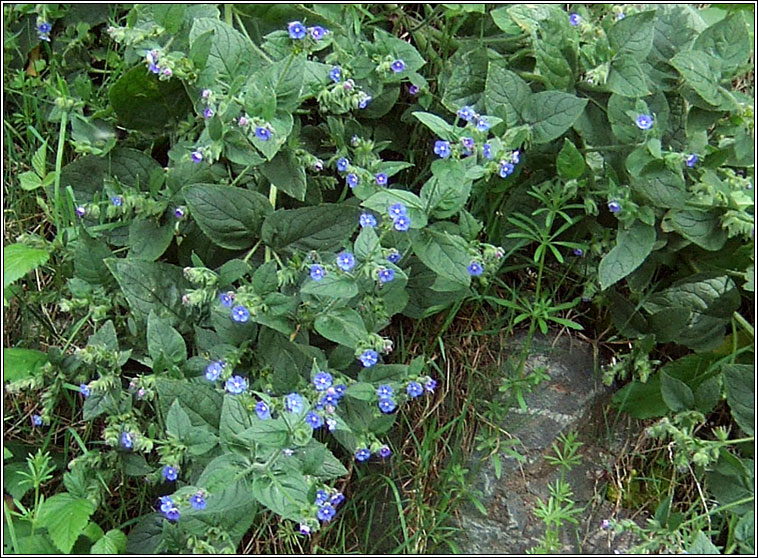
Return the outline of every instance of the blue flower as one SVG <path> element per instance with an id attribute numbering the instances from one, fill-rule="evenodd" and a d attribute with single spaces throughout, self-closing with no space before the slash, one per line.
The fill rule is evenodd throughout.
<path id="1" fill-rule="evenodd" d="M 387 256 L 387 260 L 391 263 L 395 264 L 401 260 L 403 255 L 393 248 L 389 255 Z"/>
<path id="2" fill-rule="evenodd" d="M 180 516 L 180 512 L 179 512 L 178 508 L 174 507 L 166 511 L 164 515 L 169 520 L 175 522 L 179 520 Z"/>
<path id="3" fill-rule="evenodd" d="M 299 40 L 303 39 L 306 35 L 307 31 L 305 27 L 301 22 L 297 21 L 293 21 L 288 24 L 288 30 L 290 38 L 295 40 Z"/>
<path id="4" fill-rule="evenodd" d="M 349 165 L 349 161 L 346 157 L 341 157 L 337 162 L 337 170 L 341 172 L 345 172 L 347 169 Z"/>
<path id="5" fill-rule="evenodd" d="M 616 201 L 612 201 L 608 203 L 608 208 L 612 213 L 616 213 L 620 212 L 622 208 L 620 204 Z"/>
<path id="6" fill-rule="evenodd" d="M 353 188 L 358 185 L 359 181 L 359 180 L 358 176 L 354 173 L 349 173 L 346 178 L 347 183 L 350 188 Z"/>
<path id="7" fill-rule="evenodd" d="M 364 92 L 363 96 L 359 102 L 359 108 L 361 109 L 365 109 L 368 103 L 373 99 L 371 96 L 365 95 L 365 93 Z"/>
<path id="8" fill-rule="evenodd" d="M 511 153 L 511 162 L 514 164 L 518 164 L 520 161 L 520 150 L 516 150 Z"/>
<path id="9" fill-rule="evenodd" d="M 160 504 L 159 508 L 161 512 L 166 513 L 171 509 L 175 507 L 172 498 L 169 496 L 162 496 L 158 499 L 160 500 Z"/>
<path id="10" fill-rule="evenodd" d="M 482 275 L 483 271 L 483 267 L 480 263 L 476 261 L 472 261 L 467 268 L 468 273 L 472 276 L 478 276 Z"/>
<path id="11" fill-rule="evenodd" d="M 469 121 L 474 118 L 475 114 L 472 108 L 468 106 L 462 106 L 457 112 L 457 116 L 465 121 Z"/>
<path id="12" fill-rule="evenodd" d="M 185 217 L 186 213 L 184 208 L 182 207 L 176 207 L 173 212 L 175 218 L 179 219 L 183 219 Z"/>
<path id="13" fill-rule="evenodd" d="M 691 168 L 695 166 L 699 160 L 698 155 L 693 153 L 687 157 L 685 162 L 686 162 L 687 167 Z"/>
<path id="14" fill-rule="evenodd" d="M 584 255 L 584 253 L 582 249 L 580 248 L 576 248 L 573 250 L 573 254 L 578 257 L 580 257 Z"/>
<path id="15" fill-rule="evenodd" d="M 328 522 L 336 515 L 336 511 L 332 505 L 328 503 L 326 503 L 318 509 L 317 514 L 318 519 L 322 521 Z"/>
<path id="16" fill-rule="evenodd" d="M 196 150 L 191 153 L 191 160 L 196 163 L 198 163 L 202 162 L 203 158 L 203 154 L 199 151 Z"/>
<path id="17" fill-rule="evenodd" d="M 255 130 L 256 137 L 262 141 L 269 141 L 272 135 L 270 130 L 266 127 L 258 126 Z"/>
<path id="18" fill-rule="evenodd" d="M 491 145 L 489 143 L 485 143 L 482 147 L 482 151 L 483 155 L 486 159 L 490 160 L 493 158 L 492 149 Z"/>
<path id="19" fill-rule="evenodd" d="M 623 13 L 618 13 L 616 17 L 617 20 L 620 20 L 625 18 L 625 14 Z"/>
<path id="20" fill-rule="evenodd" d="M 167 481 L 175 481 L 178 477 L 178 469 L 172 466 L 166 465 L 163 469 L 162 473 L 164 477 Z"/>
<path id="21" fill-rule="evenodd" d="M 124 198 L 120 195 L 116 195 L 111 197 L 111 201 L 114 206 L 119 207 L 123 205 Z"/>
<path id="22" fill-rule="evenodd" d="M 377 396 L 381 399 L 389 398 L 393 396 L 393 390 L 391 386 L 386 384 L 383 384 L 378 387 L 376 391 L 377 392 Z"/>
<path id="23" fill-rule="evenodd" d="M 234 298 L 234 293 L 231 292 L 219 293 L 219 300 L 222 305 L 226 307 L 231 308 Z"/>
<path id="24" fill-rule="evenodd" d="M 41 416 L 37 414 L 33 414 L 31 417 L 31 421 L 33 426 L 37 427 L 42 425 L 43 424 L 43 420 Z"/>
<path id="25" fill-rule="evenodd" d="M 329 405 L 333 406 L 337 406 L 341 397 L 332 391 L 331 393 L 327 389 L 327 393 L 323 396 L 319 402 L 319 404 L 322 408 Z"/>
<path id="26" fill-rule="evenodd" d="M 293 413 L 300 413 L 303 409 L 303 399 L 301 395 L 293 392 L 287 395 L 285 399 L 285 408 L 289 411 Z"/>
<path id="27" fill-rule="evenodd" d="M 473 149 L 475 145 L 474 139 L 469 137 L 461 137 L 461 142 L 465 150 L 469 151 Z"/>
<path id="28" fill-rule="evenodd" d="M 423 393 L 423 387 L 418 382 L 412 381 L 407 385 L 406 390 L 407 394 L 412 398 L 415 398 L 419 396 Z"/>
<path id="29" fill-rule="evenodd" d="M 403 60 L 399 59 L 396 59 L 391 65 L 392 72 L 399 73 L 403 72 L 406 66 Z"/>
<path id="30" fill-rule="evenodd" d="M 317 429 L 323 426 L 323 418 L 319 415 L 313 411 L 309 411 L 306 415 L 305 421 L 314 429 Z"/>
<path id="31" fill-rule="evenodd" d="M 386 186 L 388 181 L 387 175 L 384 173 L 379 173 L 374 176 L 378 185 L 382 186 Z"/>
<path id="32" fill-rule="evenodd" d="M 258 401 L 255 407 L 255 411 L 260 420 L 266 420 L 271 418 L 270 410 L 267 404 L 262 401 Z"/>
<path id="33" fill-rule="evenodd" d="M 397 406 L 394 400 L 389 398 L 381 399 L 378 404 L 379 409 L 384 413 L 390 413 L 395 410 Z"/>
<path id="34" fill-rule="evenodd" d="M 151 63 L 148 68 L 152 73 L 156 74 L 160 73 L 161 70 L 159 66 L 155 64 Z"/>
<path id="35" fill-rule="evenodd" d="M 393 269 L 388 269 L 382 268 L 377 272 L 378 280 L 382 283 L 386 283 L 391 281 L 394 279 L 395 273 Z"/>
<path id="36" fill-rule="evenodd" d="M 233 394 L 238 395 L 244 392 L 247 388 L 248 384 L 246 379 L 238 375 L 234 375 L 226 381 L 225 388 L 229 393 Z"/>
<path id="37" fill-rule="evenodd" d="M 476 129 L 481 132 L 485 132 L 489 130 L 490 126 L 489 122 L 484 118 L 480 118 L 479 120 L 478 118 L 476 125 Z"/>
<path id="38" fill-rule="evenodd" d="M 581 23 L 582 19 L 580 15 L 576 13 L 572 13 L 569 18 L 569 21 L 572 26 L 577 26 Z"/>
<path id="39" fill-rule="evenodd" d="M 201 492 L 196 493 L 189 497 L 189 501 L 193 509 L 198 510 L 202 510 L 206 509 L 206 500 Z"/>
<path id="40" fill-rule="evenodd" d="M 37 25 L 37 29 L 38 33 L 45 34 L 49 34 L 52 28 L 51 24 L 48 22 L 42 22 Z"/>
<path id="41" fill-rule="evenodd" d="M 328 389 L 332 385 L 333 379 L 332 375 L 327 372 L 321 371 L 314 376 L 312 383 L 317 391 L 324 391 Z"/>
<path id="42" fill-rule="evenodd" d="M 214 114 L 214 110 L 210 107 L 206 107 L 203 111 L 203 118 L 208 119 L 212 118 Z"/>
<path id="43" fill-rule="evenodd" d="M 133 447 L 133 437 L 130 433 L 126 432 L 123 432 L 121 436 L 121 444 L 124 449 L 132 449 Z"/>
<path id="44" fill-rule="evenodd" d="M 335 66 L 330 70 L 329 75 L 330 79 L 335 83 L 340 83 L 341 79 L 341 69 L 339 66 Z"/>
<path id="45" fill-rule="evenodd" d="M 325 275 L 327 273 L 322 266 L 318 264 L 313 264 L 310 268 L 310 276 L 313 280 L 317 281 L 321 281 Z"/>
<path id="46" fill-rule="evenodd" d="M 407 215 L 407 209 L 405 205 L 401 203 L 395 203 L 389 207 L 388 211 L 388 215 L 393 219 L 398 217 Z"/>
<path id="47" fill-rule="evenodd" d="M 378 454 L 381 458 L 385 459 L 389 457 L 392 453 L 390 448 L 388 446 L 384 445 L 379 449 Z"/>
<path id="48" fill-rule="evenodd" d="M 91 393 L 91 391 L 87 384 L 82 383 L 79 388 L 82 395 L 85 398 L 89 397 Z"/>
<path id="49" fill-rule="evenodd" d="M 398 217 L 394 219 L 393 224 L 394 229 L 401 232 L 406 231 L 410 228 L 411 221 L 409 217 L 404 215 Z"/>
<path id="50" fill-rule="evenodd" d="M 345 394 L 347 387 L 345 384 L 339 384 L 335 386 L 334 387 L 335 392 L 337 396 L 337 397 L 341 398 Z"/>
<path id="51" fill-rule="evenodd" d="M 232 318 L 235 322 L 244 323 L 248 321 L 250 314 L 249 310 L 245 307 L 241 305 L 236 305 L 238 306 L 233 307 L 231 313 Z"/>
<path id="52" fill-rule="evenodd" d="M 214 381 L 218 380 L 220 376 L 225 365 L 224 361 L 216 361 L 209 363 L 205 370 L 205 376 L 208 381 Z"/>
<path id="53" fill-rule="evenodd" d="M 430 379 L 424 384 L 424 388 L 429 392 L 433 392 L 437 385 L 437 384 L 436 380 L 432 379 Z"/>
<path id="54" fill-rule="evenodd" d="M 513 164 L 505 161 L 501 161 L 499 173 L 500 177 L 505 178 L 511 174 L 512 174 L 515 168 Z"/>
<path id="55" fill-rule="evenodd" d="M 640 129 L 645 130 L 650 129 L 653 125 L 653 120 L 652 116 L 645 114 L 640 114 L 636 119 L 636 124 Z"/>
<path id="56" fill-rule="evenodd" d="M 78 217 L 84 217 L 86 214 L 86 208 L 80 205 L 75 208 L 75 212 Z"/>
<path id="57" fill-rule="evenodd" d="M 299 530 L 300 534 L 307 536 L 311 535 L 311 529 L 307 524 L 301 523 L 299 526 Z"/>
<path id="58" fill-rule="evenodd" d="M 419 91 L 419 87 L 415 85 L 410 85 L 408 89 L 408 93 L 412 96 L 413 96 L 417 95 Z"/>
<path id="59" fill-rule="evenodd" d="M 317 25 L 310 29 L 311 36 L 314 40 L 318 41 L 322 39 L 326 35 L 328 31 L 324 28 Z"/>
<path id="60" fill-rule="evenodd" d="M 366 448 L 360 448 L 362 449 L 358 449 L 355 453 L 355 458 L 356 460 L 361 462 L 365 461 L 370 458 L 371 454 L 370 450 Z"/>
<path id="61" fill-rule="evenodd" d="M 336 262 L 338 267 L 344 271 L 349 271 L 353 269 L 355 265 L 355 258 L 353 254 L 349 252 L 341 252 L 337 257 Z"/>
<path id="62" fill-rule="evenodd" d="M 317 506 L 321 506 L 326 503 L 327 503 L 329 499 L 329 495 L 328 494 L 325 490 L 321 489 L 320 489 L 316 491 L 315 503 Z"/>
<path id="63" fill-rule="evenodd" d="M 330 499 L 329 498 L 329 502 L 334 508 L 338 507 L 341 503 L 345 501 L 345 496 L 340 492 L 335 493 L 337 494 L 332 495 Z"/>
<path id="64" fill-rule="evenodd" d="M 434 146 L 433 150 L 435 154 L 442 158 L 446 158 L 450 156 L 451 152 L 450 142 L 442 140 L 436 140 Z"/>
<path id="65" fill-rule="evenodd" d="M 359 219 L 359 223 L 362 228 L 368 227 L 372 227 L 372 228 L 377 226 L 377 221 L 374 216 L 370 214 L 365 213 L 360 215 Z"/>
<path id="66" fill-rule="evenodd" d="M 360 355 L 359 359 L 365 368 L 374 366 L 378 361 L 378 354 L 375 350 L 367 349 Z"/>

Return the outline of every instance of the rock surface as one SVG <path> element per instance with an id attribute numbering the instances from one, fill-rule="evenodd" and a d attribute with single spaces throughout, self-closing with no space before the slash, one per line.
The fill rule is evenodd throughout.
<path id="1" fill-rule="evenodd" d="M 583 445 L 577 450 L 582 461 L 564 476 L 573 490 L 575 506 L 581 509 L 576 526 L 569 524 L 561 529 L 562 554 L 606 554 L 626 550 L 634 543 L 627 534 L 614 538 L 612 533 L 601 528 L 602 520 L 610 517 L 623 518 L 629 515 L 622 510 L 613 510 L 612 504 L 603 498 L 606 475 L 626 437 L 625 420 L 607 406 L 612 391 L 601 383 L 590 346 L 566 335 L 556 338 L 534 337 L 526 364 L 528 371 L 541 367 L 550 376 L 525 396 L 526 412 L 517 407 L 509 409 L 499 426 L 519 442 L 513 446 L 525 459 L 522 464 L 502 450 L 499 454 L 503 473 L 498 481 L 491 459 L 481 453 L 474 453 L 469 464 L 471 487 L 488 512 L 485 516 L 472 504 L 466 504 L 460 511 L 458 519 L 463 534 L 457 543 L 463 554 L 521 554 L 538 545 L 545 530 L 544 522 L 533 514 L 539 500 L 548 502 L 550 485 L 560 478 L 560 468 L 546 460 L 546 456 L 555 455 L 553 445 L 559 435 L 575 431 Z M 523 343 L 523 338 L 515 338 L 505 350 L 517 359 Z M 505 396 L 495 391 L 491 397 L 502 400 Z"/>

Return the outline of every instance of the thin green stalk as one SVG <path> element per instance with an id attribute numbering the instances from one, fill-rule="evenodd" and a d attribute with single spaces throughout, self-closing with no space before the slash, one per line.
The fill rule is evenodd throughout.
<path id="1" fill-rule="evenodd" d="M 14 553 L 19 554 L 18 542 L 16 537 L 15 528 L 12 520 L 12 516 L 10 511 L 6 502 L 4 500 L 4 512 L 6 520 L 6 524 L 11 541 L 14 551 Z"/>
<path id="2" fill-rule="evenodd" d="M 233 5 L 229 4 L 224 4 L 224 9 L 225 23 L 231 27 L 233 24 Z"/>
<path id="3" fill-rule="evenodd" d="M 55 208 L 54 215 L 57 234 L 60 230 L 61 226 L 61 214 L 62 204 L 60 186 L 61 174 L 66 131 L 68 119 L 68 112 L 63 112 L 61 117 L 56 158 L 54 189 L 54 194 Z M 67 219 L 67 226 L 71 222 Z"/>
<path id="4" fill-rule="evenodd" d="M 270 186 L 269 195 L 269 200 L 273 209 L 275 209 L 276 205 L 277 193 L 277 189 L 273 182 Z M 272 253 L 270 247 L 266 245 L 265 250 L 264 262 L 270 261 Z"/>

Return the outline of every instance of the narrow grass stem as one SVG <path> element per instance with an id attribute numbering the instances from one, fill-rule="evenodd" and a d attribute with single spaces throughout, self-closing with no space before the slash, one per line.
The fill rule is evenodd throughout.
<path id="1" fill-rule="evenodd" d="M 68 120 L 68 112 L 63 112 L 61 116 L 55 166 L 54 193 L 54 201 L 55 205 L 54 216 L 57 235 L 60 231 L 63 206 L 60 189 L 62 164 L 63 160 L 63 155 L 65 144 L 66 131 Z M 66 224 L 70 224 L 68 217 Z"/>

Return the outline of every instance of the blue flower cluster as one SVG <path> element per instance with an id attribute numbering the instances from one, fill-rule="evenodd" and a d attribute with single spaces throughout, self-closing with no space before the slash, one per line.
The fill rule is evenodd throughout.
<path id="1" fill-rule="evenodd" d="M 328 30 L 318 25 L 308 28 L 307 28 L 299 21 L 293 21 L 288 24 L 288 29 L 289 37 L 293 40 L 302 40 L 309 34 L 313 40 L 318 42 L 328 34 Z"/>
<path id="2" fill-rule="evenodd" d="M 38 39 L 43 41 L 50 42 L 49 34 L 52 29 L 52 25 L 48 22 L 43 21 L 37 24 Z"/>
<path id="3" fill-rule="evenodd" d="M 397 203 L 390 206 L 387 213 L 393 222 L 393 228 L 398 231 L 404 232 L 410 229 L 411 221 L 407 214 L 407 207 L 401 203 Z"/>
<path id="4" fill-rule="evenodd" d="M 376 392 L 379 399 L 378 407 L 382 412 L 387 414 L 392 412 L 396 409 L 397 405 L 393 397 L 394 393 L 392 387 L 387 384 L 383 384 L 378 387 Z"/>

